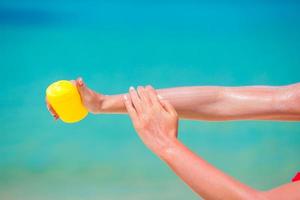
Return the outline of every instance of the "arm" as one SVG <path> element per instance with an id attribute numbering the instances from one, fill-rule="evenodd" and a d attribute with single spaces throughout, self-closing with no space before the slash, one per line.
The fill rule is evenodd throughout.
<path id="1" fill-rule="evenodd" d="M 294 85 L 275 87 L 260 86 L 244 87 L 214 87 L 210 86 L 188 87 L 170 88 L 157 90 L 157 93 L 170 102 L 175 108 L 180 118 L 215 121 L 226 120 L 247 120 L 251 119 L 260 120 L 300 120 L 300 84 L 294 84 Z M 90 89 L 83 83 L 82 79 L 79 79 L 74 82 L 78 88 L 84 104 L 90 112 L 97 114 L 101 113 L 125 113 L 127 112 L 122 101 L 122 95 L 102 95 Z M 48 106 L 52 113 L 57 117 L 54 111 Z"/>
<path id="2" fill-rule="evenodd" d="M 264 191 L 263 195 L 268 198 L 266 199 L 277 200 L 287 199 L 292 200 L 299 200 L 300 198 L 300 181 L 296 181 L 298 182 L 289 183 L 278 187 L 265 192 Z"/>
<path id="3" fill-rule="evenodd" d="M 134 126 L 139 136 L 148 148 L 169 165 L 172 170 L 192 189 L 199 195 L 205 199 L 233 199 L 250 200 L 255 199 L 259 200 L 270 199 L 300 199 L 299 183 L 289 184 L 267 192 L 261 192 L 241 183 L 217 169 L 195 154 L 177 140 L 178 120 L 176 112 L 170 103 L 164 99 L 159 99 L 152 87 L 142 88 L 137 92 L 133 89 L 130 90 L 129 94 L 124 97 L 124 103 L 132 120 Z"/>
<path id="4" fill-rule="evenodd" d="M 261 200 L 280 200 L 284 199 L 291 200 L 296 200 L 300 199 L 300 181 L 283 185 L 265 192 L 253 189 L 239 182 L 231 177 L 220 171 L 192 152 L 188 148 L 178 141 L 175 141 L 165 152 L 160 154 L 160 158 L 165 161 L 168 165 L 188 186 L 205 199 L 237 199 L 250 200 L 254 199 Z"/>
<path id="5" fill-rule="evenodd" d="M 250 200 L 255 199 L 259 200 L 264 198 L 261 193 L 243 184 L 222 172 L 192 152 L 188 148 L 178 141 L 177 141 L 172 144 L 167 151 L 161 154 L 161 159 L 165 161 L 168 166 L 192 189 L 198 194 L 205 199 L 230 199 L 234 200 L 237 199 Z"/>
<path id="6" fill-rule="evenodd" d="M 206 86 L 192 87 L 184 87 L 163 89 L 157 90 L 158 94 L 169 101 L 175 108 L 180 118 L 181 118 L 216 121 L 225 120 L 296 120 L 300 120 L 300 84 L 293 85 L 276 87 L 257 86 L 247 87 L 210 87 Z M 105 113 L 118 112 L 122 113 L 126 112 L 121 101 L 121 95 L 114 95 L 112 96 L 104 96 L 102 106 L 99 111 L 99 113 Z"/>

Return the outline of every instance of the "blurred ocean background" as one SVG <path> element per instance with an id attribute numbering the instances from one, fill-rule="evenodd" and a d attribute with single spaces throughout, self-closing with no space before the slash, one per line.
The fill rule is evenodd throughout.
<path id="1" fill-rule="evenodd" d="M 90 115 L 80 123 L 70 124 L 55 122 L 47 111 L 44 102 L 45 89 L 51 82 L 62 79 L 73 79 L 81 75 L 90 87 L 105 94 L 113 94 L 126 92 L 129 86 L 151 84 L 157 88 L 199 85 L 222 85 L 230 86 L 253 85 L 283 85 L 300 81 L 300 1 L 194 1 L 190 0 L 182 1 L 132 1 L 88 1 L 46 0 L 42 1 L 26 0 L 0 0 L 0 78 L 1 83 L 0 104 L 0 200 L 94 200 L 98 199 L 113 200 L 119 199 L 138 200 L 166 200 L 199 199 L 196 195 L 170 171 L 168 167 L 147 149 L 135 134 L 130 121 L 126 115 Z M 219 168 L 239 180 L 255 188 L 265 190 L 288 182 L 300 168 L 300 122 L 260 122 L 256 121 L 224 122 L 180 121 L 180 139 L 195 152 Z"/>

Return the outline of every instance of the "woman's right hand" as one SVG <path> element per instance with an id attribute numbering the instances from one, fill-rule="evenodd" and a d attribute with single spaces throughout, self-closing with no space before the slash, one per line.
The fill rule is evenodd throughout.
<path id="1" fill-rule="evenodd" d="M 87 87 L 85 83 L 83 82 L 82 78 L 78 78 L 77 80 L 71 80 L 71 81 L 77 88 L 84 106 L 86 107 L 89 112 L 94 113 L 99 113 L 101 112 L 101 108 L 104 97 L 105 96 L 94 91 Z M 59 117 L 58 115 L 50 104 L 46 98 L 46 105 L 48 110 L 52 115 L 55 119 L 59 119 Z"/>
<path id="2" fill-rule="evenodd" d="M 132 87 L 130 88 L 129 93 L 123 96 L 123 100 L 129 115 L 138 134 L 141 139 L 148 148 L 161 158 L 165 157 L 165 153 L 169 151 L 174 145 L 177 141 L 178 125 L 178 118 L 177 113 L 173 106 L 166 100 L 163 99 L 159 96 L 157 94 L 153 87 L 147 86 L 146 88 L 139 86 L 137 91 Z"/>

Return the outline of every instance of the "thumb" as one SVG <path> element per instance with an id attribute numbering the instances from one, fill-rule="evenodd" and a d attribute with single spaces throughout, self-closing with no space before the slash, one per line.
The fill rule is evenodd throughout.
<path id="1" fill-rule="evenodd" d="M 87 96 L 90 95 L 90 92 L 86 85 L 81 77 L 79 77 L 75 82 L 77 88 L 80 94 L 80 95 L 82 98 Z"/>
<path id="2" fill-rule="evenodd" d="M 163 100 L 161 96 L 159 96 L 159 100 L 162 106 L 166 111 L 175 115 L 177 115 L 177 113 L 175 109 L 171 104 L 172 103 L 168 103 L 170 102 L 164 99 Z"/>

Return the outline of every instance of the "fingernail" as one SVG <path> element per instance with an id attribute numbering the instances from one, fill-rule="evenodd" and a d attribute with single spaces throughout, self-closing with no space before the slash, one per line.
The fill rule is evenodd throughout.
<path id="1" fill-rule="evenodd" d="M 82 86 L 83 86 L 83 82 L 82 79 L 79 79 L 79 85 Z"/>
<path id="2" fill-rule="evenodd" d="M 124 100 L 128 100 L 127 97 L 127 95 L 123 95 Z"/>
<path id="3" fill-rule="evenodd" d="M 163 97 L 159 95 L 157 95 L 159 99 L 163 99 Z"/>
<path id="4" fill-rule="evenodd" d="M 134 90 L 134 87 L 132 86 L 131 85 L 129 89 L 131 90 Z"/>

